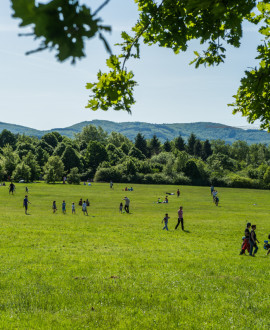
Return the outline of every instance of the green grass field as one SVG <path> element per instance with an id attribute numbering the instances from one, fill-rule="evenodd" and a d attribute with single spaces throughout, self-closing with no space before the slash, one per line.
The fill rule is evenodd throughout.
<path id="1" fill-rule="evenodd" d="M 0 254 L 0 329 L 231 329 L 270 329 L 270 313 L 269 258 L 262 246 L 270 231 L 269 212 L 270 191 L 219 188 L 220 207 L 213 206 L 209 187 L 181 187 L 181 197 L 169 196 L 169 204 L 154 204 L 158 197 L 164 198 L 166 192 L 176 192 L 177 186 L 134 185 L 134 192 L 123 192 L 124 184 L 115 184 L 112 190 L 108 184 L 96 184 L 92 186 L 48 185 L 41 183 L 29 185 L 30 215 L 24 215 L 23 202 L 25 185 L 18 183 L 15 195 L 8 195 L 8 187 L 0 187 L 0 217 L 1 221 Z M 239 255 L 244 230 L 247 220 L 257 225 L 257 236 L 260 242 L 256 258 Z M 177 211 L 180 205 L 184 206 L 185 233 L 180 229 L 174 230 L 177 220 Z M 131 198 L 130 214 L 119 214 L 119 204 L 126 195 Z M 80 197 L 90 200 L 89 216 L 84 216 L 78 204 Z M 161 222 L 165 213 L 169 213 L 169 231 L 163 231 Z M 67 203 L 67 215 L 61 214 L 61 203 L 64 198 Z M 57 200 L 58 212 L 52 213 L 52 200 Z M 76 201 L 76 215 L 71 215 L 71 204 Z"/>

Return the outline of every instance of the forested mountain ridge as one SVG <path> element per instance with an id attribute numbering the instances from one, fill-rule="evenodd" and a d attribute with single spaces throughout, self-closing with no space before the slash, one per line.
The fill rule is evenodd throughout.
<path id="1" fill-rule="evenodd" d="M 129 139 L 134 140 L 138 132 L 142 133 L 146 139 L 150 139 L 154 134 L 163 142 L 167 140 L 171 140 L 180 135 L 186 140 L 187 140 L 191 133 L 194 133 L 199 139 L 204 140 L 208 139 L 213 140 L 221 139 L 230 144 L 237 140 L 241 140 L 245 141 L 249 144 L 258 143 L 270 144 L 270 134 L 266 132 L 255 129 L 245 129 L 225 125 L 217 123 L 206 122 L 184 123 L 162 124 L 155 124 L 140 122 L 124 122 L 120 123 L 102 120 L 94 120 L 92 121 L 86 121 L 64 128 L 56 128 L 44 131 L 22 126 L 0 122 L 0 132 L 2 132 L 5 128 L 15 134 L 22 134 L 40 137 L 50 132 L 56 131 L 65 136 L 73 138 L 75 134 L 81 132 L 84 127 L 90 124 L 102 127 L 103 130 L 109 133 L 113 131 L 118 132 L 128 137 Z"/>

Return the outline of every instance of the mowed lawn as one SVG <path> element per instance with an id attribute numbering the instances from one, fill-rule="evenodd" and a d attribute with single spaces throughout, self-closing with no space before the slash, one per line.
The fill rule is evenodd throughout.
<path id="1" fill-rule="evenodd" d="M 108 184 L 93 183 L 91 187 L 82 185 L 78 186 L 58 184 L 53 185 L 29 184 L 30 215 L 24 215 L 23 203 L 25 184 L 17 184 L 14 196 L 8 194 L 8 187 L 0 187 L 0 329 L 231 329 L 270 329 L 270 259 L 263 248 L 263 242 L 270 232 L 269 210 L 270 191 L 243 189 L 217 188 L 221 204 L 217 208 L 212 201 L 209 187 L 180 187 L 181 197 L 169 196 L 169 204 L 156 204 L 158 196 L 164 199 L 166 192 L 176 192 L 178 186 L 134 185 L 134 192 L 123 192 L 124 184 L 115 184 L 112 190 Z M 242 238 L 247 221 L 257 225 L 257 236 L 260 241 L 258 255 L 254 258 L 239 255 Z M 174 229 L 177 222 L 177 209 L 183 205 L 186 232 Z M 119 214 L 119 204 L 126 195 L 131 199 L 130 214 Z M 78 204 L 80 198 L 89 198 L 91 205 L 88 209 L 89 216 L 84 216 Z M 165 213 L 169 213 L 169 231 L 162 230 L 161 222 Z M 67 203 L 67 214 L 63 215 L 60 208 L 64 198 Z M 52 213 L 52 200 L 57 202 L 58 212 Z M 76 202 L 76 215 L 71 214 L 71 202 Z"/>

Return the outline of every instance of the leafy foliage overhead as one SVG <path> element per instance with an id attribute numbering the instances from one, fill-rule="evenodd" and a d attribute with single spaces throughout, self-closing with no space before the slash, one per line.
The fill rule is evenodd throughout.
<path id="1" fill-rule="evenodd" d="M 140 58 L 140 42 L 150 45 L 156 44 L 161 47 L 171 48 L 175 53 L 187 50 L 190 42 L 195 39 L 205 46 L 202 52 L 194 51 L 195 58 L 190 62 L 195 64 L 196 68 L 202 65 L 209 66 L 218 65 L 224 62 L 226 57 L 226 46 L 239 47 L 243 33 L 243 24 L 246 20 L 256 25 L 263 38 L 262 44 L 257 47 L 258 55 L 258 67 L 253 68 L 245 73 L 235 98 L 233 114 L 239 112 L 251 123 L 259 119 L 261 123 L 261 127 L 270 130 L 269 84 L 270 70 L 270 43 L 269 39 L 270 31 L 270 5 L 269 0 L 158 0 L 134 0 L 138 6 L 139 18 L 132 29 L 131 33 L 122 32 L 122 41 L 117 44 L 120 48 L 119 54 L 110 56 L 107 62 L 109 73 L 98 72 L 97 81 L 86 85 L 87 89 L 91 90 L 91 95 L 87 107 L 93 110 L 101 109 L 106 111 L 110 108 L 131 112 L 131 107 L 135 102 L 133 92 L 136 82 L 132 71 L 127 70 L 126 63 L 129 58 Z M 96 16 L 100 11 L 111 0 L 105 0 L 95 12 L 85 5 L 80 4 L 78 0 L 52 0 L 45 4 L 37 3 L 33 0 L 12 0 L 14 16 L 22 19 L 21 26 L 32 26 L 34 31 L 30 35 L 42 40 L 40 46 L 36 51 L 47 49 L 56 49 L 57 57 L 61 62 L 71 57 L 73 64 L 76 59 L 84 56 L 84 41 L 98 35 L 103 41 L 107 50 L 111 51 L 102 33 L 104 31 L 110 31 L 110 27 L 101 25 L 101 19 Z"/>

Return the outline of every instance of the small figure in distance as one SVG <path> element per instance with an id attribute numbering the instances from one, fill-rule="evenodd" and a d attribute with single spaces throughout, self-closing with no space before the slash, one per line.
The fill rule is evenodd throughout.
<path id="1" fill-rule="evenodd" d="M 177 229 L 180 223 L 181 223 L 181 227 L 184 232 L 184 227 L 183 212 L 183 208 L 184 207 L 180 206 L 178 212 L 178 222 L 175 228 L 175 230 Z"/>
<path id="2" fill-rule="evenodd" d="M 128 191 L 128 189 L 129 188 L 125 187 L 125 191 Z"/>
<path id="3" fill-rule="evenodd" d="M 213 190 L 212 197 L 213 195 L 213 202 L 214 204 L 218 193 L 216 190 Z"/>
<path id="4" fill-rule="evenodd" d="M 89 206 L 90 206 L 90 203 L 88 199 L 86 199 L 86 205 Z"/>
<path id="5" fill-rule="evenodd" d="M 86 182 L 84 182 L 84 185 L 86 185 Z"/>
<path id="6" fill-rule="evenodd" d="M 110 187 L 112 190 L 113 186 L 113 183 L 111 179 L 110 183 Z"/>
<path id="7" fill-rule="evenodd" d="M 168 203 L 168 196 L 166 196 L 164 201 L 162 202 L 164 203 Z"/>
<path id="8" fill-rule="evenodd" d="M 86 214 L 88 216 L 87 208 L 86 201 L 84 201 L 82 205 L 82 209 L 84 216 Z"/>
<path id="9" fill-rule="evenodd" d="M 28 193 L 29 191 L 28 187 L 26 185 L 25 190 L 25 192 Z"/>
<path id="10" fill-rule="evenodd" d="M 252 223 L 248 222 L 244 233 L 244 237 L 242 238 L 243 242 L 241 248 L 241 250 L 240 255 L 241 255 L 245 254 L 245 250 L 250 251 L 250 242 L 249 244 L 250 236 L 250 230 L 249 230 L 251 226 L 251 224 Z"/>
<path id="11" fill-rule="evenodd" d="M 52 210 L 53 208 L 53 213 L 56 213 L 57 209 L 56 205 L 56 201 L 53 201 Z"/>
<path id="12" fill-rule="evenodd" d="M 168 219 L 170 219 L 170 217 L 168 217 L 168 213 L 166 213 L 164 219 L 163 217 L 162 224 L 164 221 L 164 225 L 163 230 L 166 229 L 168 232 Z"/>
<path id="13" fill-rule="evenodd" d="M 212 195 L 213 195 L 214 187 L 212 184 L 210 188 L 211 194 Z"/>
<path id="14" fill-rule="evenodd" d="M 123 207 L 123 203 L 121 201 L 119 208 L 119 212 L 122 213 Z"/>
<path id="15" fill-rule="evenodd" d="M 27 215 L 28 206 L 29 202 L 31 204 L 28 200 L 28 196 L 26 194 L 25 197 L 23 201 L 23 206 L 25 209 L 25 214 Z"/>
<path id="16" fill-rule="evenodd" d="M 73 201 L 72 206 L 72 214 L 75 214 L 75 203 Z"/>
<path id="17" fill-rule="evenodd" d="M 219 202 L 219 198 L 220 197 L 216 196 L 215 201 L 215 205 L 218 206 Z"/>
<path id="18" fill-rule="evenodd" d="M 64 199 L 62 205 L 62 210 L 63 214 L 66 214 L 66 203 Z"/>
<path id="19" fill-rule="evenodd" d="M 252 229 L 250 233 L 250 248 L 249 255 L 254 257 L 258 250 L 257 242 L 258 243 L 260 242 L 257 240 L 255 231 L 256 229 L 256 225 L 252 225 L 251 227 Z M 254 253 L 253 251 L 254 248 Z"/>
<path id="20" fill-rule="evenodd" d="M 15 190 L 15 185 L 11 182 L 9 186 L 9 194 L 12 193 L 12 196 Z"/>
<path id="21" fill-rule="evenodd" d="M 157 201 L 158 205 L 160 203 L 162 203 L 160 196 Z"/>
<path id="22" fill-rule="evenodd" d="M 126 197 L 122 200 L 125 200 L 125 204 L 124 208 L 127 214 L 128 212 L 129 214 L 129 209 L 130 201 L 128 197 Z"/>
<path id="23" fill-rule="evenodd" d="M 180 190 L 178 188 L 177 193 L 177 197 L 180 197 Z"/>
<path id="24" fill-rule="evenodd" d="M 82 206 L 83 202 L 82 201 L 82 197 L 79 201 L 78 205 L 81 206 Z"/>
<path id="25" fill-rule="evenodd" d="M 270 253 L 270 245 L 269 241 L 267 241 L 270 240 L 270 235 L 269 233 L 268 238 L 269 239 L 264 241 L 264 249 L 268 250 L 267 251 L 267 254 L 265 255 L 269 255 Z"/>

